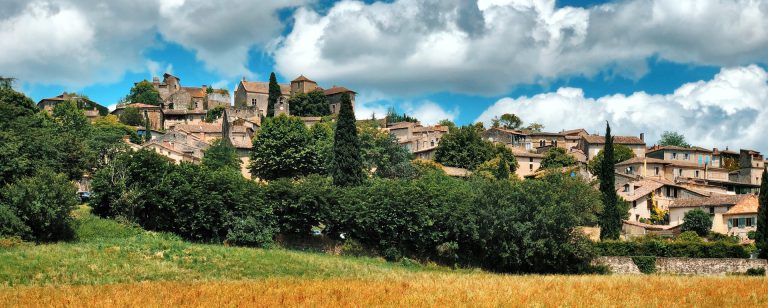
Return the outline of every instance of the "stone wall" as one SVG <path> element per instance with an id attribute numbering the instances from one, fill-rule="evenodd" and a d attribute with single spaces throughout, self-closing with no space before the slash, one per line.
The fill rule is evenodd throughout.
<path id="1" fill-rule="evenodd" d="M 725 275 L 731 273 L 743 273 L 752 268 L 764 268 L 768 269 L 768 262 L 764 259 L 746 259 L 724 258 L 670 258 L 658 257 L 656 260 L 656 273 L 691 275 Z M 639 270 L 630 257 L 599 257 L 595 259 L 594 263 L 608 266 L 612 273 L 617 274 L 640 274 Z"/>

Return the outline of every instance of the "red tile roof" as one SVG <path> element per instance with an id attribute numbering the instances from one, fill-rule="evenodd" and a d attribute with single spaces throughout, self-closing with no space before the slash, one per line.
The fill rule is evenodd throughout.
<path id="1" fill-rule="evenodd" d="M 292 81 L 293 82 L 298 82 L 302 81 L 316 83 L 315 81 L 311 80 L 306 77 L 302 75 L 301 75 Z"/>
<path id="2" fill-rule="evenodd" d="M 256 82 L 246 81 L 242 80 L 241 84 L 246 91 L 247 92 L 256 93 L 269 94 L 269 82 Z M 290 85 L 280 84 L 281 92 L 284 95 L 291 95 Z"/>
<path id="3" fill-rule="evenodd" d="M 634 136 L 614 136 L 614 144 L 626 144 L 639 145 L 643 145 L 646 143 L 638 137 Z M 588 135 L 583 137 L 588 143 L 595 144 L 605 144 L 605 137 L 597 135 Z"/>
<path id="4" fill-rule="evenodd" d="M 671 208 L 701 207 L 710 206 L 732 206 L 737 204 L 748 198 L 756 198 L 755 196 L 750 194 L 744 195 L 735 195 L 715 196 L 699 198 L 690 198 L 678 199 L 668 206 Z"/>
<path id="5" fill-rule="evenodd" d="M 357 93 L 353 91 L 344 87 L 335 86 L 329 89 L 323 91 L 326 96 L 328 96 L 343 93 L 351 93 L 355 94 Z"/>

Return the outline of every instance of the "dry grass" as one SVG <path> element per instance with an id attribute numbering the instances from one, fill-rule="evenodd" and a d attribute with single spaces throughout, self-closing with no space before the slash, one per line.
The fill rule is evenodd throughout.
<path id="1" fill-rule="evenodd" d="M 298 278 L 272 278 L 263 280 L 190 282 L 155 282 L 94 286 L 63 286 L 0 288 L 0 303 L 11 306 L 59 306 L 82 307 L 138 306 L 146 307 L 177 306 L 217 307 L 222 306 L 313 306 L 336 307 L 363 306 L 462 306 L 485 307 L 512 306 L 570 306 L 575 307 L 608 306 L 652 307 L 689 306 L 703 307 L 768 306 L 768 282 L 765 278 L 743 277 L 612 276 L 510 276 L 482 274 L 422 273 L 404 277 L 304 279 Z"/>

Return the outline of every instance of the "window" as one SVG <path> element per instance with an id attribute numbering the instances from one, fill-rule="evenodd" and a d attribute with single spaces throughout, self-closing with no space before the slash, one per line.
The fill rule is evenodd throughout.
<path id="1" fill-rule="evenodd" d="M 529 160 L 529 162 L 533 162 L 533 157 L 530 157 Z"/>
<path id="2" fill-rule="evenodd" d="M 534 167 L 533 169 L 533 164 L 531 164 L 533 163 L 529 164 L 529 170 L 532 171 L 533 171 Z"/>
<path id="3" fill-rule="evenodd" d="M 540 140 L 540 147 L 544 147 L 545 145 L 545 140 Z"/>
<path id="4" fill-rule="evenodd" d="M 629 184 L 625 184 L 624 186 L 624 190 L 623 191 L 625 192 L 629 192 Z"/>
<path id="5" fill-rule="evenodd" d="M 672 154 L 672 159 L 677 159 L 677 153 L 672 153 L 671 156 Z"/>
<path id="6" fill-rule="evenodd" d="M 637 213 L 635 219 L 636 217 L 636 221 L 639 221 L 640 215 L 638 214 Z"/>
<path id="7" fill-rule="evenodd" d="M 750 217 L 751 218 L 746 218 L 746 224 L 744 224 L 748 227 L 751 227 L 753 224 L 752 218 Z"/>
<path id="8" fill-rule="evenodd" d="M 683 169 L 678 168 L 677 170 L 676 168 L 677 172 L 677 176 L 682 177 L 683 175 Z"/>
<path id="9" fill-rule="evenodd" d="M 698 178 L 700 173 L 699 174 L 699 170 L 695 170 L 694 175 L 695 173 L 694 177 Z"/>
<path id="10" fill-rule="evenodd" d="M 655 175 L 659 175 L 660 169 L 659 167 L 655 167 L 654 169 Z"/>
<path id="11" fill-rule="evenodd" d="M 709 210 L 710 215 L 714 215 L 715 213 L 715 207 L 711 206 L 710 205 Z"/>
<path id="12" fill-rule="evenodd" d="M 746 224 L 746 219 L 744 218 L 738 218 L 738 224 L 739 222 L 738 227 L 740 228 L 744 228 Z"/>
<path id="13" fill-rule="evenodd" d="M 671 197 L 671 189 L 670 187 L 666 187 L 666 195 L 667 197 Z"/>
<path id="14" fill-rule="evenodd" d="M 637 200 L 633 201 L 633 208 L 636 208 L 637 206 L 637 201 L 635 201 Z"/>
<path id="15" fill-rule="evenodd" d="M 687 160 L 689 159 L 689 153 L 684 153 L 684 159 Z"/>

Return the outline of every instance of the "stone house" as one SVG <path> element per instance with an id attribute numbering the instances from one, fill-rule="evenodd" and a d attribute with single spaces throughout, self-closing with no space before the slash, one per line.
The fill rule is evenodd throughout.
<path id="1" fill-rule="evenodd" d="M 216 139 L 222 139 L 222 124 L 200 123 L 202 124 L 180 124 L 175 126 L 174 130 L 178 131 L 182 131 L 192 135 L 199 139 L 210 143 Z"/>
<path id="2" fill-rule="evenodd" d="M 554 147 L 558 147 L 566 149 L 567 142 L 566 141 L 565 135 L 559 133 L 539 132 L 527 132 L 528 139 L 531 143 L 532 147 L 536 148 L 539 153 L 543 153 L 550 148 Z M 542 148 L 542 151 L 537 149 Z"/>
<path id="3" fill-rule="evenodd" d="M 341 104 L 341 99 L 344 93 L 349 94 L 353 109 L 354 109 L 356 92 L 355 92 L 344 87 L 336 86 L 334 85 L 332 88 L 324 90 L 323 91 L 329 101 L 331 113 L 335 115 L 339 113 Z"/>
<path id="4" fill-rule="evenodd" d="M 151 105 L 138 103 L 133 103 L 131 104 L 118 104 L 115 109 L 110 113 L 119 117 L 122 115 L 126 108 L 136 108 L 142 116 L 146 114 L 149 119 L 150 125 L 150 130 L 156 130 L 160 131 L 164 130 L 164 115 L 163 111 L 160 106 Z"/>
<path id="5" fill-rule="evenodd" d="M 605 137 L 597 135 L 586 135 L 581 137 L 578 147 L 586 156 L 587 160 L 590 160 L 594 157 L 604 148 L 605 142 Z M 646 148 L 642 133 L 640 137 L 630 136 L 614 136 L 614 144 L 621 144 L 629 147 L 635 153 L 636 157 L 645 157 Z"/>
<path id="6" fill-rule="evenodd" d="M 79 109 L 83 110 L 86 117 L 92 122 L 97 118 L 109 114 L 109 109 L 100 104 L 93 101 L 86 97 L 83 97 L 73 93 L 64 92 L 60 95 L 40 100 L 37 104 L 38 108 L 48 112 L 52 112 L 55 106 L 60 103 L 66 101 L 75 101 L 77 104 Z"/>
<path id="7" fill-rule="evenodd" d="M 423 126 L 419 123 L 408 122 L 388 123 L 388 127 L 383 129 L 396 137 L 400 145 L 404 147 L 412 153 L 419 159 L 434 159 L 434 155 L 442 136 L 448 132 L 449 127 L 437 125 L 433 126 Z"/>
<path id="8" fill-rule="evenodd" d="M 745 183 L 749 183 L 759 185 L 761 184 L 762 177 L 762 173 L 766 166 L 764 157 L 760 152 L 742 149 L 740 152 L 740 157 L 739 164 L 740 168 L 737 173 L 731 175 L 731 180 L 733 181 Z"/>
<path id="9" fill-rule="evenodd" d="M 205 151 L 211 144 L 185 131 L 171 131 L 146 143 L 142 148 L 152 150 L 159 154 L 169 158 L 178 164 L 182 162 L 200 163 Z"/>
<path id="10" fill-rule="evenodd" d="M 514 155 L 518 163 L 518 167 L 515 173 L 518 177 L 522 179 L 532 175 L 539 169 L 544 155 L 539 153 L 534 153 L 527 151 L 523 151 L 513 146 L 508 144 L 507 147 L 511 148 Z"/>
<path id="11" fill-rule="evenodd" d="M 169 109 L 163 109 L 164 125 L 164 129 L 172 129 L 178 125 L 187 125 L 204 123 L 207 112 L 202 110 L 191 110 Z"/>
<path id="12" fill-rule="evenodd" d="M 565 130 L 559 133 L 564 136 L 565 140 L 565 148 L 568 149 L 578 148 L 579 143 L 581 139 L 581 137 L 589 135 L 587 131 L 582 128 L 577 129 Z"/>
<path id="13" fill-rule="evenodd" d="M 523 151 L 529 151 L 533 149 L 531 142 L 527 135 L 520 131 L 501 128 L 491 128 L 487 129 L 481 133 L 482 139 L 496 143 L 496 142 L 504 144 L 511 148 Z"/>
<path id="14" fill-rule="evenodd" d="M 683 223 L 685 213 L 698 208 L 710 214 L 712 218 L 712 226 L 711 230 L 718 233 L 730 235 L 737 235 L 743 239 L 747 239 L 747 232 L 755 230 L 757 221 L 757 211 L 759 206 L 757 196 L 751 194 L 739 195 L 715 196 L 710 197 L 681 199 L 674 202 L 670 207 L 670 225 L 679 225 Z"/>
<path id="15" fill-rule="evenodd" d="M 677 182 L 686 181 L 690 179 L 700 179 L 726 181 L 728 180 L 728 170 L 716 167 L 710 167 L 707 165 L 700 165 L 677 160 L 664 160 L 656 158 L 646 157 L 636 157 L 616 164 L 616 172 L 633 176 L 639 176 L 643 178 L 660 179 L 664 179 L 668 181 Z"/>
<path id="16" fill-rule="evenodd" d="M 630 216 L 627 220 L 639 222 L 643 219 L 649 219 L 654 205 L 661 210 L 668 210 L 675 201 L 681 199 L 706 197 L 714 194 L 694 189 L 680 185 L 661 179 L 647 179 L 637 178 L 626 181 L 618 180 L 621 176 L 617 174 L 617 193 L 622 199 L 630 203 Z"/>
<path id="17" fill-rule="evenodd" d="M 714 166 L 713 155 L 712 156 L 713 151 L 703 148 L 694 146 L 689 148 L 674 146 L 660 146 L 656 145 L 648 149 L 646 153 L 646 157 L 670 161 L 682 162 L 688 164 L 695 164 L 701 166 Z"/>
<path id="18" fill-rule="evenodd" d="M 349 94 L 354 108 L 356 92 L 343 87 L 337 86 L 327 89 L 321 88 L 316 82 L 301 75 L 287 84 L 279 84 L 281 91 L 281 95 L 275 108 L 277 113 L 285 113 L 290 114 L 290 107 L 288 102 L 291 97 L 298 94 L 307 93 L 317 90 L 323 91 L 329 101 L 329 107 L 331 114 L 339 114 L 341 97 L 345 93 Z M 243 79 L 238 85 L 235 91 L 235 105 L 237 108 L 250 107 L 254 107 L 264 116 L 266 116 L 269 93 L 269 82 L 253 82 Z"/>
<path id="19" fill-rule="evenodd" d="M 154 77 L 152 83 L 154 87 L 160 95 L 163 108 L 167 110 L 179 110 L 204 111 L 219 106 L 230 106 L 230 101 L 229 91 L 223 89 L 209 89 L 207 85 L 203 85 L 200 87 L 185 87 L 181 85 L 180 78 L 165 72 L 162 83 L 158 77 Z"/>
<path id="20" fill-rule="evenodd" d="M 234 103 L 236 108 L 255 108 L 262 117 L 267 115 L 268 98 L 269 96 L 269 82 L 255 82 L 243 80 L 238 85 L 235 91 L 235 99 Z M 281 96 L 277 103 L 284 106 L 285 106 L 290 98 L 291 96 L 291 89 L 290 85 L 280 84 Z M 276 111 L 279 111 L 279 107 L 276 105 Z"/>

